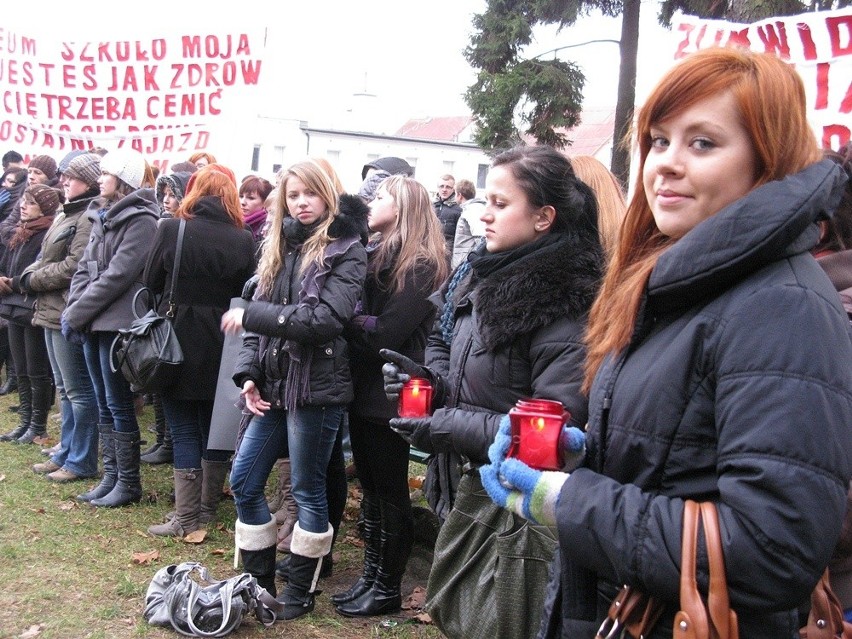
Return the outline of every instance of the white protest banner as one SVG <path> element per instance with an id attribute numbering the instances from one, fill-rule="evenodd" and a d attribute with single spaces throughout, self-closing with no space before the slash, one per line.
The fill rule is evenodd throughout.
<path id="1" fill-rule="evenodd" d="M 773 54 L 793 64 L 803 79 L 808 102 L 808 115 L 818 141 L 823 148 L 836 149 L 852 139 L 852 45 L 852 7 L 838 10 L 772 18 L 749 24 L 702 19 L 683 15 L 676 16 L 673 21 L 676 46 L 673 57 L 679 59 L 694 51 L 714 46 L 736 46 Z"/>
<path id="2" fill-rule="evenodd" d="M 185 22 L 164 21 L 146 29 L 105 33 L 78 28 L 68 31 L 44 31 L 43 21 L 27 20 L 14 27 L 0 27 L 0 149 L 14 149 L 28 157 L 42 152 L 58 159 L 72 150 L 103 146 L 109 148 L 129 146 L 143 153 L 148 161 L 165 171 L 170 163 L 186 161 L 191 154 L 201 151 L 214 152 L 227 145 L 240 119 L 256 117 L 252 104 L 253 89 L 259 84 L 263 63 L 264 29 L 260 27 L 239 28 L 230 20 L 218 20 L 215 27 L 205 29 L 201 20 Z"/>

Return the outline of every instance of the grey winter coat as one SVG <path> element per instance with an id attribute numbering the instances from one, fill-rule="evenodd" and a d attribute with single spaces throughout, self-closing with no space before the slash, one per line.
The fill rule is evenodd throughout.
<path id="1" fill-rule="evenodd" d="M 142 274 L 157 226 L 160 212 L 152 188 L 141 188 L 115 202 L 101 217 L 99 199 L 91 204 L 86 214 L 92 223 L 89 241 L 73 277 L 65 315 L 71 327 L 78 331 L 116 331 L 130 326 L 135 317 L 131 307 L 135 293 L 142 287 Z M 140 308 L 136 310 L 141 316 L 146 309 Z"/>
<path id="2" fill-rule="evenodd" d="M 620 584 L 632 584 L 667 604 L 650 638 L 670 637 L 678 599 L 683 499 L 717 502 L 731 605 L 739 615 L 740 636 L 755 639 L 797 636 L 797 606 L 804 603 L 825 568 L 840 533 L 852 463 L 849 444 L 852 420 L 852 349 L 847 320 L 835 290 L 809 251 L 819 237 L 816 222 L 835 205 L 845 180 L 842 169 L 825 160 L 783 180 L 763 185 L 695 227 L 661 256 L 650 277 L 633 338 L 625 353 L 602 364 L 590 393 L 587 467 L 573 472 L 563 486 L 557 511 L 563 589 L 553 594 L 542 638 L 592 636 Z M 706 588 L 707 566 L 701 537 L 698 565 L 700 588 Z"/>
<path id="3" fill-rule="evenodd" d="M 89 239 L 92 223 L 85 211 L 97 194 L 97 189 L 93 189 L 77 199 L 67 202 L 44 237 L 39 258 L 25 270 L 21 280 L 21 287 L 36 295 L 33 324 L 56 330 L 60 330 L 60 317 L 66 306 L 72 278 Z"/>

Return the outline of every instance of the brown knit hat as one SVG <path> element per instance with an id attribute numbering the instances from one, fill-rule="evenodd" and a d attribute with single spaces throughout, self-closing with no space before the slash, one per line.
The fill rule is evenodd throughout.
<path id="1" fill-rule="evenodd" d="M 57 189 L 41 184 L 37 184 L 28 187 L 25 191 L 25 195 L 28 195 L 34 199 L 44 215 L 49 216 L 55 214 L 60 203 L 60 193 Z"/>
<path id="2" fill-rule="evenodd" d="M 72 159 L 63 174 L 66 178 L 74 178 L 84 182 L 90 189 L 99 185 L 97 181 L 101 173 L 100 164 L 101 160 L 101 156 L 91 153 L 85 153 Z"/>
<path id="3" fill-rule="evenodd" d="M 28 164 L 28 168 L 33 168 L 41 170 L 49 179 L 53 179 L 56 175 L 57 167 L 56 161 L 51 157 L 47 155 L 39 155 L 32 158 Z"/>

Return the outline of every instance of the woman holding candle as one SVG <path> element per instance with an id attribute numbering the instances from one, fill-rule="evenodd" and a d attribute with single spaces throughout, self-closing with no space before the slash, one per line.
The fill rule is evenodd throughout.
<path id="1" fill-rule="evenodd" d="M 506 566 L 525 562 L 526 581 L 508 590 L 493 588 L 497 611 L 512 609 L 512 616 L 468 610 L 462 598 L 473 593 L 459 593 L 457 601 L 435 590 L 438 571 L 456 570 L 465 560 L 465 533 L 459 534 L 471 514 L 495 507 L 481 485 L 477 466 L 488 462 L 487 451 L 503 419 L 520 398 L 537 398 L 561 401 L 579 425 L 586 423 L 586 399 L 581 390 L 585 349 L 582 339 L 587 314 L 596 292 L 602 269 L 603 255 L 598 233 L 596 200 L 590 188 L 576 177 L 566 156 L 545 146 L 516 148 L 496 156 L 486 181 L 485 245 L 473 251 L 435 296 L 439 317 L 429 339 L 423 367 L 395 351 L 383 351 L 386 393 L 395 398 L 408 377 L 427 377 L 434 388 L 431 417 L 391 419 L 390 425 L 420 450 L 432 453 L 427 474 L 427 499 L 440 518 L 447 518 L 438 537 L 427 602 L 432 618 L 447 636 L 490 637 L 532 637 L 534 632 L 527 620 L 543 606 L 547 564 L 556 542 L 543 527 L 534 534 L 549 538 L 549 552 L 544 561 L 527 561 L 519 556 L 501 555 L 498 561 Z M 503 512 L 497 529 L 482 534 L 483 545 L 503 547 L 524 524 L 514 514 Z M 461 457 L 466 464 L 457 492 L 448 483 L 449 467 Z M 466 614 L 473 619 L 462 631 L 455 624 Z M 435 596 L 445 597 L 439 606 Z"/>
<path id="2" fill-rule="evenodd" d="M 773 55 L 719 48 L 693 53 L 664 76 L 637 115 L 640 170 L 617 248 L 589 320 L 586 384 L 590 394 L 586 465 L 570 473 L 541 473 L 505 457 L 497 443 L 491 453 L 496 481 L 486 486 L 494 499 L 531 519 L 558 527 L 561 556 L 561 590 L 554 587 L 541 638 L 593 636 L 622 583 L 637 588 L 663 604 L 662 616 L 646 638 L 670 637 L 679 603 L 680 554 L 684 500 L 713 501 L 718 512 L 730 605 L 739 617 L 739 636 L 754 639 L 799 637 L 798 611 L 823 573 L 842 528 L 852 464 L 849 444 L 852 419 L 852 350 L 846 317 L 835 289 L 810 252 L 820 237 L 819 224 L 838 206 L 847 178 L 840 166 L 822 157 L 806 116 L 805 87 L 793 68 Z M 708 568 L 703 539 L 699 539 L 697 573 L 701 591 L 706 594 Z"/>
<path id="3" fill-rule="evenodd" d="M 326 471 L 345 412 L 353 396 L 347 344 L 342 334 L 344 325 L 353 315 L 366 275 L 367 207 L 357 196 L 339 195 L 330 176 L 312 159 L 293 164 L 283 175 L 279 188 L 279 204 L 264 242 L 258 269 L 259 280 L 252 300 L 245 309 L 231 309 L 223 315 L 221 325 L 226 334 L 246 331 L 243 348 L 235 366 L 234 381 L 241 387 L 246 409 L 254 414 L 239 442 L 230 480 L 238 515 L 235 530 L 236 544 L 245 570 L 256 577 L 261 586 L 274 593 L 277 526 L 264 497 L 265 484 L 278 457 L 290 457 L 292 490 L 298 506 L 298 520 L 292 535 L 288 582 L 281 599 L 284 604 L 283 618 L 292 619 L 313 611 L 317 581 L 334 536 L 326 492 Z"/>
<path id="4" fill-rule="evenodd" d="M 428 192 L 422 184 L 407 176 L 398 175 L 386 178 L 370 204 L 369 229 L 379 237 L 368 246 L 368 268 L 366 281 L 357 312 L 347 327 L 346 335 L 350 345 L 355 398 L 349 408 L 349 428 L 354 461 L 362 490 L 363 537 L 365 544 L 363 574 L 349 590 L 331 597 L 340 613 L 347 616 L 370 616 L 397 612 L 401 605 L 400 586 L 413 539 L 413 521 L 408 483 L 409 443 L 389 428 L 389 420 L 397 415 L 397 405 L 385 397 L 380 349 L 389 348 L 422 362 L 427 338 L 435 317 L 435 308 L 428 298 L 446 279 L 448 269 L 445 244 L 440 223 L 433 211 Z M 414 412 L 424 416 L 431 407 L 425 405 L 427 389 L 418 387 L 410 398 Z"/>

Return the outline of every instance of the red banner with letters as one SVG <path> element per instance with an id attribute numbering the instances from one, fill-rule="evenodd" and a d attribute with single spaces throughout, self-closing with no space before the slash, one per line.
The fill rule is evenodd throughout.
<path id="1" fill-rule="evenodd" d="M 172 25 L 154 29 L 154 33 L 132 38 L 101 39 L 78 28 L 67 30 L 72 37 L 38 32 L 39 21 L 25 19 L 19 27 L 0 27 L 0 150 L 14 149 L 28 157 L 42 152 L 59 159 L 71 150 L 103 146 L 109 148 L 129 146 L 143 153 L 148 161 L 165 171 L 169 164 L 187 160 L 192 153 L 205 150 L 214 154 L 231 143 L 225 137 L 233 134 L 239 121 L 256 116 L 256 109 L 246 110 L 260 79 L 263 63 L 264 29 L 194 29 L 191 22 L 180 31 Z"/>

